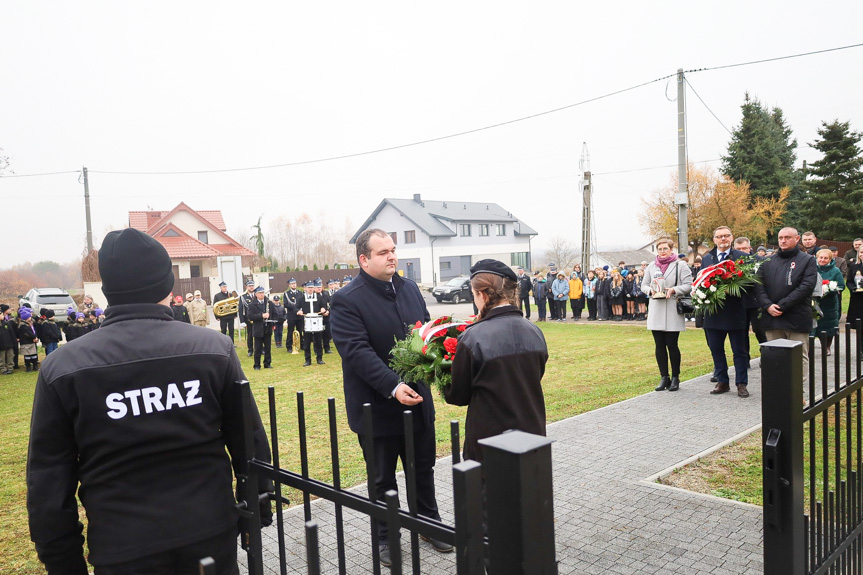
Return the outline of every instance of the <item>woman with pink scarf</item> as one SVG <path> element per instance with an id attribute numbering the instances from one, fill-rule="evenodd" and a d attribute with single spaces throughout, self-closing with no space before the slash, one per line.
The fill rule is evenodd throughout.
<path id="1" fill-rule="evenodd" d="M 660 239 L 656 244 L 657 257 L 646 269 L 640 288 L 651 300 L 648 308 L 647 329 L 652 332 L 655 343 L 655 354 L 661 377 L 660 385 L 656 387 L 656 391 L 668 390 L 676 392 L 679 388 L 679 381 L 681 357 L 678 343 L 679 333 L 685 330 L 685 317 L 677 313 L 676 298 L 691 293 L 692 275 L 690 269 L 674 252 L 674 242 L 669 239 Z M 669 360 L 671 365 L 671 369 L 669 377 Z"/>

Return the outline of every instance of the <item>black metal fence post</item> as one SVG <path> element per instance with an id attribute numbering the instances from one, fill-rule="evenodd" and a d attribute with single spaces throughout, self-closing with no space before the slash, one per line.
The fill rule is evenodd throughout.
<path id="1" fill-rule="evenodd" d="M 488 533 L 490 548 L 490 573 L 497 575 L 556 575 L 558 571 L 555 553 L 551 449 L 552 439 L 519 431 L 512 431 L 479 441 L 483 451 L 487 499 Z"/>
<path id="2" fill-rule="evenodd" d="M 469 460 L 464 462 L 455 464 L 452 468 L 453 474 L 453 491 L 456 541 L 456 551 L 457 573 L 461 575 L 483 575 L 485 571 L 484 560 L 484 538 L 482 512 L 482 492 L 481 465 L 475 461 Z"/>
<path id="3" fill-rule="evenodd" d="M 763 449 L 764 453 L 763 489 L 764 493 L 764 575 L 802 575 L 804 571 L 804 540 L 805 536 L 803 490 L 803 400 L 802 343 L 781 339 L 761 344 Z"/>

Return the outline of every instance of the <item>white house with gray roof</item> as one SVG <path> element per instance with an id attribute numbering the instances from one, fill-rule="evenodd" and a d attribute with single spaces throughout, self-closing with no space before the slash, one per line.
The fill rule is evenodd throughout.
<path id="1" fill-rule="evenodd" d="M 423 200 L 418 193 L 411 199 L 384 199 L 349 241 L 354 244 L 360 233 L 368 228 L 380 228 L 389 233 L 396 244 L 399 261 L 399 272 L 405 277 L 426 285 L 441 283 L 460 275 L 468 274 L 470 266 L 477 261 L 486 258 L 498 259 L 515 267 L 520 265 L 530 270 L 530 241 L 538 233 L 497 203 Z"/>

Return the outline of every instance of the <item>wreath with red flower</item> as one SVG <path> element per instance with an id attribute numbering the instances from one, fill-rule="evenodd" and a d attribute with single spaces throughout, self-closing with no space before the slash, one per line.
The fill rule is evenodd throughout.
<path id="1" fill-rule="evenodd" d="M 425 323 L 417 322 L 410 330 L 406 338 L 396 341 L 390 353 L 392 358 L 389 365 L 404 381 L 415 382 L 421 381 L 439 390 L 452 383 L 451 366 L 458 349 L 457 336 L 472 323 L 473 319 L 461 320 L 447 315 Z"/>
<path id="2" fill-rule="evenodd" d="M 694 307 L 705 314 L 712 315 L 716 313 L 723 307 L 728 296 L 741 297 L 748 287 L 760 282 L 757 276 L 757 269 L 763 262 L 740 260 L 727 260 L 705 268 L 699 272 L 692 286 L 691 296 Z"/>

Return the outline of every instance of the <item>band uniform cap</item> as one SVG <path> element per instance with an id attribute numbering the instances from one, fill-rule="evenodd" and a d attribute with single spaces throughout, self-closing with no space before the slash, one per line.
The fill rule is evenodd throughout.
<path id="1" fill-rule="evenodd" d="M 289 281 L 289 283 L 296 283 L 297 280 L 294 278 L 290 278 Z"/>
<path id="2" fill-rule="evenodd" d="M 280 297 L 279 295 L 275 295 L 273 298 L 274 301 L 280 301 Z"/>
<path id="3" fill-rule="evenodd" d="M 556 267 L 556 264 L 554 263 L 549 263 L 548 266 L 549 267 L 551 268 Z"/>
<path id="4" fill-rule="evenodd" d="M 223 281 L 218 284 L 219 287 L 227 287 L 227 284 Z"/>
<path id="5" fill-rule="evenodd" d="M 255 294 L 260 293 L 265 291 L 263 287 L 261 286 L 257 286 L 254 290 L 254 292 Z"/>
<path id="6" fill-rule="evenodd" d="M 137 303 L 158 303 L 171 293 L 174 283 L 174 277 L 171 260 L 165 248 L 154 238 L 134 228 L 127 228 L 122 230 L 109 232 L 105 237 L 99 251 L 99 272 L 102 279 L 102 290 L 110 305 L 117 305 Z"/>
<path id="7" fill-rule="evenodd" d="M 322 281 L 319 279 L 318 279 L 313 282 L 313 286 L 316 287 L 322 287 Z"/>
<path id="8" fill-rule="evenodd" d="M 245 285 L 248 286 L 254 286 L 254 281 L 250 279 L 251 280 L 247 280 Z"/>
<path id="9" fill-rule="evenodd" d="M 314 281 L 308 281 L 303 284 L 303 287 L 314 287 Z"/>
<path id="10" fill-rule="evenodd" d="M 838 251 L 838 248 L 836 246 L 832 246 L 828 248 L 829 250 L 834 251 Z"/>
<path id="11" fill-rule="evenodd" d="M 479 273 L 489 273 L 513 280 L 513 281 L 517 281 L 517 276 L 511 267 L 498 260 L 490 259 L 484 259 L 479 261 L 470 268 L 471 278 L 472 278 Z"/>
<path id="12" fill-rule="evenodd" d="M 517 266 L 516 270 L 517 269 L 519 271 L 524 271 L 524 268 L 521 266 Z"/>

